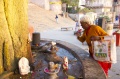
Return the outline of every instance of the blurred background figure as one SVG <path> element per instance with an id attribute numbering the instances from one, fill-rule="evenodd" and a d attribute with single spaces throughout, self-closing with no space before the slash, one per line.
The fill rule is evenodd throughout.
<path id="1" fill-rule="evenodd" d="M 119 29 L 120 27 L 120 13 L 119 15 Z"/>
<path id="2" fill-rule="evenodd" d="M 79 26 L 78 20 L 77 22 L 76 20 L 75 31 L 78 31 L 80 27 Z"/>
<path id="3" fill-rule="evenodd" d="M 75 28 L 74 35 L 79 34 L 81 35 L 82 29 L 82 28 L 81 24 L 77 21 L 76 22 Z"/>
<path id="4" fill-rule="evenodd" d="M 57 14 L 55 18 L 57 23 L 58 23 L 58 16 Z"/>

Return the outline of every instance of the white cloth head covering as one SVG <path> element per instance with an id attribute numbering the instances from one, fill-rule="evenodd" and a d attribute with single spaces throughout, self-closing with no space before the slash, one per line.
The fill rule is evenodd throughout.
<path id="1" fill-rule="evenodd" d="M 85 15 L 79 19 L 81 20 L 79 21 L 83 22 L 87 22 L 88 24 L 92 24 L 92 21 L 89 16 Z"/>

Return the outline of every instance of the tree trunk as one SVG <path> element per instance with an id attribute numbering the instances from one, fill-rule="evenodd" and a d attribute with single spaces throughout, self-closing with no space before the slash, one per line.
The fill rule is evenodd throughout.
<path id="1" fill-rule="evenodd" d="M 27 11 L 28 7 L 28 0 L 0 0 L 0 74 L 1 74 L 5 71 L 13 71 L 16 67 L 17 69 L 18 60 L 22 57 L 24 56 L 25 57 L 29 59 L 30 59 L 30 52 L 28 52 L 28 45 L 29 47 L 28 40 L 28 15 Z"/>

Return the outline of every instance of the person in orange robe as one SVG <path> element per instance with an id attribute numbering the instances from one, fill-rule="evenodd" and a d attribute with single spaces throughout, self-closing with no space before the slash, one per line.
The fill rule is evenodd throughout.
<path id="1" fill-rule="evenodd" d="M 86 16 L 83 16 L 80 20 L 81 25 L 84 30 L 83 34 L 82 35 L 81 37 L 78 33 L 77 35 L 77 39 L 81 42 L 82 42 L 86 41 L 89 48 L 89 53 L 92 58 L 93 58 L 93 55 L 91 41 L 94 40 L 99 40 L 102 38 L 96 36 L 107 36 L 108 34 L 99 26 L 90 24 L 92 23 L 89 17 L 85 15 Z M 108 71 L 111 67 L 111 63 L 98 61 L 98 62 L 104 71 L 106 75 L 107 77 L 108 75 Z"/>

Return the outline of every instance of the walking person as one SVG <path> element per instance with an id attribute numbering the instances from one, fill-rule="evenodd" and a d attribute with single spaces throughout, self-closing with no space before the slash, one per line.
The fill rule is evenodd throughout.
<path id="1" fill-rule="evenodd" d="M 76 21 L 75 31 L 76 33 L 79 29 L 79 23 L 80 22 Z"/>
<path id="2" fill-rule="evenodd" d="M 85 15 L 86 16 L 83 16 L 80 20 L 81 25 L 84 30 L 83 34 L 82 35 L 81 37 L 78 33 L 77 35 L 77 39 L 81 42 L 82 42 L 86 41 L 89 48 L 89 52 L 90 56 L 94 59 L 93 57 L 92 46 L 91 41 L 96 40 L 100 40 L 100 37 L 97 36 L 107 36 L 108 34 L 99 26 L 90 24 L 92 23 L 89 17 Z M 100 61 L 97 60 L 97 61 L 104 71 L 106 75 L 107 78 L 108 76 L 108 71 L 111 67 L 111 63 Z"/>
<path id="3" fill-rule="evenodd" d="M 120 28 L 120 13 L 118 18 L 119 22 L 119 30 Z"/>
<path id="4" fill-rule="evenodd" d="M 77 33 L 81 34 L 82 30 L 81 23 L 80 25 L 78 21 L 76 21 L 76 24 L 74 34 L 75 36 Z"/>
<path id="5" fill-rule="evenodd" d="M 58 15 L 56 15 L 55 20 L 56 18 L 56 23 L 58 23 Z"/>

